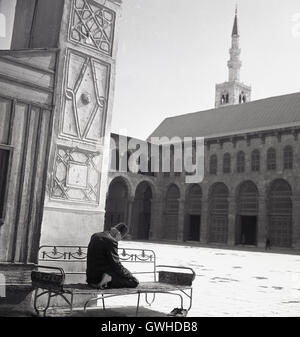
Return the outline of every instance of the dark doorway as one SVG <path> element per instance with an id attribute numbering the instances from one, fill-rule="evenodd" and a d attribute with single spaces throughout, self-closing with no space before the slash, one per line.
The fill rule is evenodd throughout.
<path id="1" fill-rule="evenodd" d="M 127 222 L 128 193 L 128 189 L 126 184 L 126 182 L 119 178 L 115 178 L 110 184 L 108 192 L 108 196 L 106 200 L 105 226 L 104 224 L 105 230 L 108 230 L 113 226 L 121 222 Z"/>
<path id="2" fill-rule="evenodd" d="M 292 193 L 292 189 L 288 182 L 281 180 L 275 180 L 271 185 L 268 197 L 269 201 L 268 211 L 269 213 L 269 237 L 271 241 L 272 246 L 290 248 L 292 247 L 292 235 L 293 233 L 292 228 L 293 206 Z"/>
<path id="3" fill-rule="evenodd" d="M 149 240 L 151 219 L 151 210 L 152 190 L 150 186 L 147 182 L 143 182 L 138 185 L 135 195 L 135 198 L 133 206 L 133 224 L 131 232 L 133 239 L 142 240 Z"/>
<path id="4" fill-rule="evenodd" d="M 241 228 L 241 232 L 240 243 L 246 245 L 257 245 L 257 217 L 255 216 L 241 216 L 240 218 Z"/>
<path id="5" fill-rule="evenodd" d="M 227 186 L 222 183 L 216 183 L 211 187 L 209 195 L 210 229 L 209 243 L 216 243 L 227 244 L 228 236 L 228 211 L 229 205 L 228 198 L 229 192 Z"/>
<path id="6" fill-rule="evenodd" d="M 163 228 L 162 239 L 165 240 L 173 241 L 177 240 L 178 230 L 178 220 L 179 206 L 180 192 L 179 188 L 175 185 L 173 183 L 168 189 L 166 195 L 165 213 L 164 220 L 164 224 Z"/>
<path id="7" fill-rule="evenodd" d="M 189 215 L 189 226 L 188 241 L 200 241 L 200 232 L 201 220 L 201 216 L 199 215 Z"/>

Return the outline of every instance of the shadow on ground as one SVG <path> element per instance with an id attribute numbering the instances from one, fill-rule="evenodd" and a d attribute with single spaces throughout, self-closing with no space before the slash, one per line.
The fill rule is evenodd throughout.
<path id="1" fill-rule="evenodd" d="M 129 307 L 114 308 L 110 308 L 105 310 L 105 312 L 102 308 L 94 309 L 96 308 L 88 309 L 85 313 L 83 309 L 73 310 L 73 314 L 71 316 L 69 311 L 65 310 L 57 310 L 50 313 L 46 316 L 53 317 L 136 317 L 136 306 L 127 306 Z M 168 314 L 164 313 L 146 308 L 144 307 L 140 307 L 138 317 L 166 317 Z"/>

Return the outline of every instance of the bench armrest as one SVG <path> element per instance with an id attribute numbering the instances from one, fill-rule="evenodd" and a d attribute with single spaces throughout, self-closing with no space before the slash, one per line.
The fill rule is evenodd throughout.
<path id="1" fill-rule="evenodd" d="M 157 269 L 162 268 L 174 269 L 170 272 L 163 270 L 157 271 L 159 275 L 159 282 L 163 283 L 167 283 L 177 285 L 189 285 L 191 286 L 196 276 L 195 272 L 192 268 L 188 267 L 177 266 L 161 265 L 157 265 L 156 267 Z"/>
<path id="2" fill-rule="evenodd" d="M 65 273 L 63 269 L 59 267 L 46 266 L 42 265 L 35 265 L 36 270 L 37 269 L 43 269 L 46 271 L 41 271 L 35 270 L 31 272 L 31 276 L 32 284 L 34 288 L 39 288 L 57 291 L 58 290 L 62 290 L 65 280 Z"/>

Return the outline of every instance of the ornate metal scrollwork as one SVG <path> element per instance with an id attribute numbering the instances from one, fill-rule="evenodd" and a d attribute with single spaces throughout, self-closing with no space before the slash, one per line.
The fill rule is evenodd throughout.
<path id="1" fill-rule="evenodd" d="M 79 261 L 77 260 L 85 261 L 87 257 L 87 247 L 83 246 L 57 246 L 51 247 L 45 246 L 41 247 L 40 256 L 40 260 L 60 260 Z M 155 262 L 155 257 L 153 252 L 149 250 L 131 249 L 119 248 L 119 257 L 120 261 L 129 262 Z"/>

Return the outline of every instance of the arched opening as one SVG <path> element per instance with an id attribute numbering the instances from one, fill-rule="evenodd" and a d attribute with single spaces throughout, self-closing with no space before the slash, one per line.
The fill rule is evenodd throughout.
<path id="1" fill-rule="evenodd" d="M 179 201 L 180 197 L 180 193 L 179 188 L 175 185 L 171 185 L 168 189 L 166 195 L 166 206 L 165 211 L 163 233 L 162 232 L 163 239 L 168 240 L 177 240 L 178 226 Z"/>
<path id="2" fill-rule="evenodd" d="M 128 198 L 128 194 L 129 194 L 127 185 L 123 179 L 115 178 L 110 184 L 106 201 L 106 205 L 105 222 L 104 226 L 105 230 L 109 230 L 113 226 L 121 222 L 125 222 L 126 224 L 127 218 Z"/>
<path id="3" fill-rule="evenodd" d="M 209 195 L 209 222 L 210 226 L 209 235 L 209 242 L 214 243 L 222 243 L 226 244 L 228 236 L 228 193 L 229 195 L 228 188 L 222 183 L 216 183 L 211 189 Z"/>
<path id="4" fill-rule="evenodd" d="M 226 174 L 231 173 L 231 155 L 229 153 L 225 153 L 227 154 L 224 154 L 223 161 L 223 173 Z"/>
<path id="5" fill-rule="evenodd" d="M 244 173 L 245 171 L 245 153 L 243 151 L 239 151 L 237 155 L 237 172 L 240 173 Z"/>
<path id="6" fill-rule="evenodd" d="M 274 148 L 270 148 L 267 152 L 267 170 L 276 170 L 277 166 L 277 162 L 276 151 Z"/>
<path id="7" fill-rule="evenodd" d="M 151 210 L 152 190 L 150 185 L 146 182 L 141 182 L 138 186 L 136 190 L 135 197 L 133 205 L 133 226 L 131 234 L 134 239 L 141 240 L 149 240 L 150 227 L 151 221 Z"/>
<path id="8" fill-rule="evenodd" d="M 271 185 L 268 195 L 268 213 L 269 222 L 268 235 L 272 246 L 283 247 L 291 248 L 292 244 L 292 214 L 293 210 L 292 197 L 292 190 L 289 184 L 284 180 L 275 180 Z"/>
<path id="9" fill-rule="evenodd" d="M 218 160 L 217 155 L 213 155 L 210 157 L 209 168 L 209 173 L 212 175 L 217 175 L 218 169 Z"/>
<path id="10" fill-rule="evenodd" d="M 286 146 L 284 149 L 284 164 L 283 162 L 284 169 L 293 169 L 294 157 L 293 150 L 292 146 Z"/>
<path id="11" fill-rule="evenodd" d="M 237 244 L 250 245 L 257 246 L 257 234 L 258 212 L 258 191 L 256 186 L 252 181 L 248 181 L 241 184 L 238 190 L 237 197 L 237 212 L 238 210 L 237 219 L 237 223 L 236 240 Z"/>
<path id="12" fill-rule="evenodd" d="M 239 103 L 242 104 L 246 103 L 247 102 L 247 98 L 243 91 L 242 91 L 240 95 L 239 96 Z"/>
<path id="13" fill-rule="evenodd" d="M 138 174 L 147 175 L 149 175 L 149 167 L 151 164 L 151 163 L 149 164 L 150 160 L 149 159 L 146 155 L 142 153 L 139 157 L 137 161 L 139 167 L 138 172 Z"/>
<path id="14" fill-rule="evenodd" d="M 225 92 L 225 94 L 224 92 L 221 96 L 221 105 L 228 104 L 229 102 L 229 94 Z"/>
<path id="15" fill-rule="evenodd" d="M 251 155 L 251 168 L 253 172 L 259 172 L 260 170 L 260 154 L 259 150 L 254 150 Z"/>
<path id="16" fill-rule="evenodd" d="M 200 241 L 201 223 L 201 218 L 202 196 L 202 191 L 200 185 L 193 185 L 190 189 L 187 196 L 186 203 L 186 224 L 185 237 L 187 241 Z"/>

